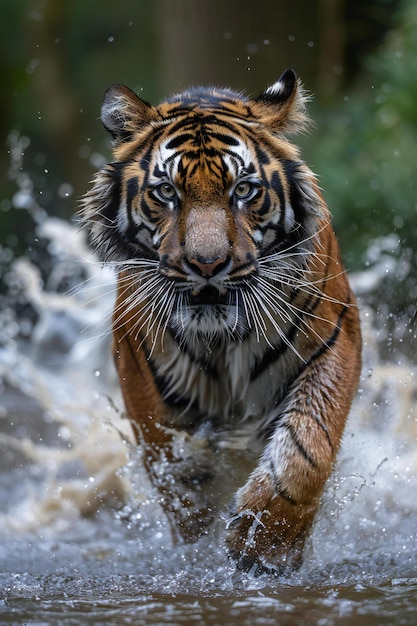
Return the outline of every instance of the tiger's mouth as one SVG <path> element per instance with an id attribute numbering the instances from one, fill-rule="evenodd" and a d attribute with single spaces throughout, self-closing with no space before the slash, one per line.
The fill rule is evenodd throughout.
<path id="1" fill-rule="evenodd" d="M 198 291 L 191 291 L 189 294 L 189 302 L 191 306 L 212 305 L 224 305 L 228 304 L 227 292 L 226 290 L 222 293 L 215 287 L 211 286 L 207 286 Z"/>

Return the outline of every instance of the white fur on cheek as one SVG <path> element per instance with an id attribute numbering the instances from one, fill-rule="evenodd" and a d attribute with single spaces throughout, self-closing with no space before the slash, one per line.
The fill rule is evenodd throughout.
<path id="1" fill-rule="evenodd" d="M 119 232 L 124 233 L 127 231 L 129 224 L 127 213 L 127 209 L 126 202 L 123 200 L 120 201 L 118 216 L 117 214 L 117 227 Z"/>

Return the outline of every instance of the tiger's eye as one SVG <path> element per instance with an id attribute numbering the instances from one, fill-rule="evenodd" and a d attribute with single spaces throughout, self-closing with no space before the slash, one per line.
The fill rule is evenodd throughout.
<path id="1" fill-rule="evenodd" d="M 246 181 L 241 181 L 243 182 L 238 183 L 235 188 L 234 190 L 234 194 L 237 198 L 242 199 L 247 198 L 251 193 L 253 188 L 251 184 L 250 183 Z"/>
<path id="2" fill-rule="evenodd" d="M 174 187 L 171 184 L 167 183 L 163 183 L 158 187 L 158 191 L 161 197 L 166 200 L 171 200 L 176 197 L 176 192 Z"/>

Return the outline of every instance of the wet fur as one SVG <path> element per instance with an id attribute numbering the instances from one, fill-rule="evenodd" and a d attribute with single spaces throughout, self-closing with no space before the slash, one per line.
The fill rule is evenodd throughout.
<path id="1" fill-rule="evenodd" d="M 217 450 L 239 432 L 255 461 L 246 482 L 236 491 L 227 527 L 228 550 L 241 569 L 282 574 L 300 566 L 304 542 L 314 520 L 323 488 L 331 472 L 360 373 L 360 332 L 357 308 L 339 254 L 328 211 L 311 170 L 302 162 L 297 148 L 286 139 L 287 133 L 306 128 L 305 95 L 293 72 L 288 69 L 279 80 L 256 99 L 247 99 L 229 90 L 193 89 L 152 108 L 123 86 L 113 86 L 106 92 L 101 119 L 114 138 L 114 161 L 101 170 L 83 201 L 82 217 L 102 260 L 113 265 L 118 273 L 118 291 L 113 320 L 114 356 L 126 407 L 144 451 L 144 462 L 159 491 L 176 533 L 190 541 L 201 535 L 216 515 L 215 503 L 201 496 L 201 483 L 221 481 L 221 468 L 214 469 Z M 204 431 L 210 444 L 204 450 L 196 444 Z M 177 446 L 178 433 L 182 433 L 184 445 Z"/>

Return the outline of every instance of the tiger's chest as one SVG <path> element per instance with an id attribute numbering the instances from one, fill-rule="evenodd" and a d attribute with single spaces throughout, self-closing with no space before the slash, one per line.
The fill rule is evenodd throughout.
<path id="1" fill-rule="evenodd" d="M 234 342 L 211 350 L 205 346 L 197 347 L 192 350 L 180 349 L 175 344 L 157 356 L 156 361 L 160 381 L 163 381 L 161 391 L 165 401 L 170 407 L 170 425 L 178 427 L 198 427 L 203 421 L 210 421 L 222 428 L 234 427 L 247 423 L 267 420 L 285 395 L 299 363 L 291 350 L 270 349 L 266 353 L 265 348 L 258 341 Z"/>

